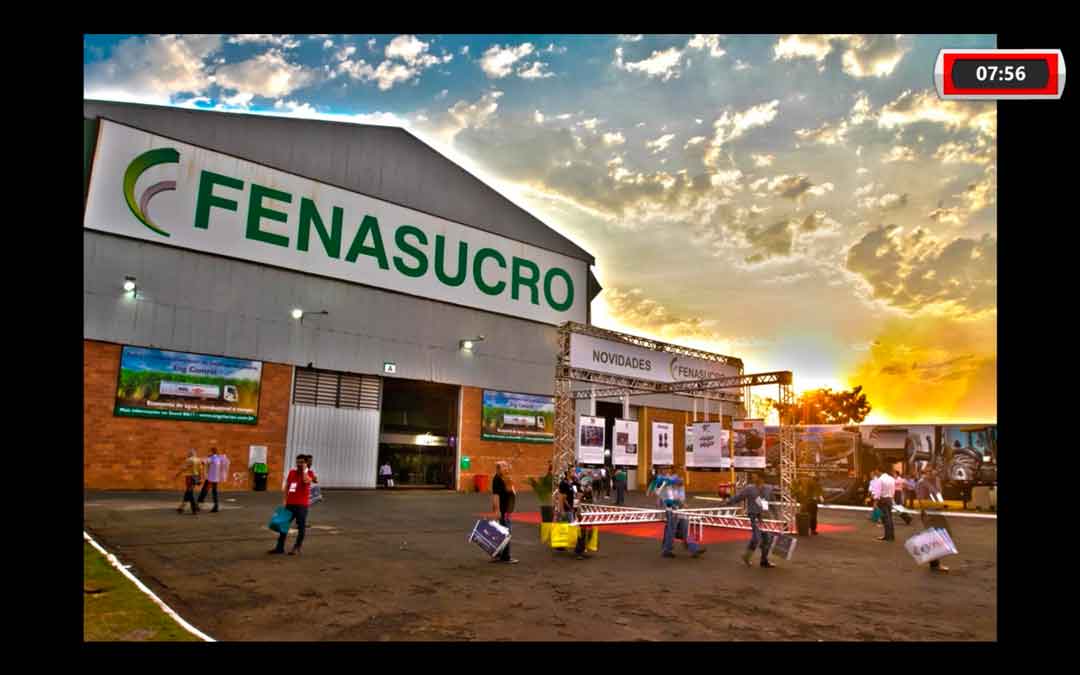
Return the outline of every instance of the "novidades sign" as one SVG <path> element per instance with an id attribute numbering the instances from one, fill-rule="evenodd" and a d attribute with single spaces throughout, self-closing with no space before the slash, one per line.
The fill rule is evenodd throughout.
<path id="1" fill-rule="evenodd" d="M 666 383 L 734 376 L 740 373 L 736 366 L 646 349 L 622 342 L 573 333 L 570 342 L 570 361 L 572 367 L 588 370 Z M 725 390 L 734 394 L 736 390 Z"/>
<path id="2" fill-rule="evenodd" d="M 92 172 L 84 223 L 85 228 L 317 274 L 553 324 L 571 320 L 585 323 L 587 263 L 579 260 L 370 197 L 357 194 L 103 120 Z"/>

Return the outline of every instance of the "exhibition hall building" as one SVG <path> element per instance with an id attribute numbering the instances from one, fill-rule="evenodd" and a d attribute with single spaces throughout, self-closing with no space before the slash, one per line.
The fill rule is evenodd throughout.
<path id="1" fill-rule="evenodd" d="M 552 454 L 559 327 L 569 322 L 591 327 L 590 303 L 602 290 L 592 271 L 594 257 L 402 128 L 85 100 L 84 105 L 84 486 L 89 489 L 150 490 L 177 489 L 176 475 L 191 447 L 204 457 L 214 448 L 231 460 L 226 490 L 252 490 L 254 469 L 267 468 L 269 490 L 278 490 L 297 454 L 311 454 L 323 487 L 376 488 L 381 467 L 390 465 L 395 488 L 475 489 L 475 476 L 492 474 L 496 460 L 511 460 L 518 479 L 546 473 Z M 708 416 L 727 425 L 745 415 L 738 395 L 704 401 L 678 394 L 576 400 L 576 413 L 596 426 L 580 425 L 576 442 L 603 446 L 603 459 L 631 467 L 631 487 L 643 487 L 654 464 L 686 473 L 685 426 Z M 671 381 L 742 374 L 741 360 L 682 349 L 664 353 L 648 367 Z M 632 341 L 613 334 L 582 344 L 601 369 L 640 367 Z M 728 473 L 694 473 L 692 489 L 713 489 Z"/>

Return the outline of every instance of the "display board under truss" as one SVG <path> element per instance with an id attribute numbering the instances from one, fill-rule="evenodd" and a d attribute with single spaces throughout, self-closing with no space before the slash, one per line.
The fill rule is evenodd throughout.
<path id="1" fill-rule="evenodd" d="M 738 394 L 752 387 L 777 385 L 780 410 L 793 410 L 794 396 L 791 371 L 744 374 L 741 360 L 568 321 L 559 328 L 559 349 L 555 377 L 555 434 L 552 466 L 558 476 L 575 464 L 576 400 L 660 394 L 680 394 L 716 398 L 718 392 L 736 392 L 727 400 L 738 400 Z M 634 367 L 642 361 L 640 354 L 654 353 L 658 356 L 680 355 L 699 362 L 712 362 L 733 374 L 714 376 L 718 370 L 706 367 L 693 371 L 709 375 L 701 379 L 674 381 L 662 381 L 643 368 L 641 374 L 629 374 L 625 358 L 606 371 L 601 364 L 587 368 L 579 367 L 583 359 L 577 358 L 577 367 L 571 363 L 571 343 L 573 334 L 624 345 L 633 349 Z M 795 532 L 796 505 L 793 494 L 796 469 L 794 428 L 790 420 L 780 416 L 780 498 L 775 510 L 781 519 L 767 523 L 773 531 Z M 749 519 L 729 509 L 719 513 L 710 508 L 711 513 L 684 511 L 699 526 L 705 525 L 749 529 Z M 582 519 L 598 519 L 596 525 L 618 522 L 621 517 L 630 518 L 629 522 L 659 519 L 660 512 L 636 513 L 600 512 L 593 506 Z M 574 383 L 588 384 L 590 388 L 574 390 Z M 554 507 L 559 510 L 558 492 L 553 494 Z"/>

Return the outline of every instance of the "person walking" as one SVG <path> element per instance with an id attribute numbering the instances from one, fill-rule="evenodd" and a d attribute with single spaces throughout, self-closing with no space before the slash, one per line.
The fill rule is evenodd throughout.
<path id="1" fill-rule="evenodd" d="M 750 567 L 754 551 L 761 542 L 761 556 L 760 567 L 765 568 L 771 568 L 776 566 L 768 561 L 768 555 L 771 542 L 770 536 L 761 529 L 764 502 L 768 501 L 771 491 L 764 484 L 762 473 L 753 473 L 751 482 L 722 504 L 727 507 L 743 501 L 746 505 L 746 513 L 751 523 L 752 535 L 746 551 L 742 557 L 743 562 Z"/>
<path id="2" fill-rule="evenodd" d="M 207 469 L 206 478 L 199 495 L 198 504 L 203 504 L 207 496 L 208 491 L 212 490 L 213 501 L 214 505 L 210 512 L 217 513 L 219 509 L 218 484 L 226 479 L 228 475 L 229 461 L 226 456 L 219 454 L 216 447 L 211 447 L 211 454 L 205 461 Z"/>
<path id="3" fill-rule="evenodd" d="M 504 461 L 497 461 L 495 467 L 495 475 L 492 481 L 492 509 L 497 515 L 499 524 L 511 530 L 511 514 L 514 510 L 516 498 L 516 489 L 512 478 L 510 474 L 508 464 Z M 498 557 L 491 561 L 509 564 L 517 564 L 518 560 L 511 557 L 510 546 L 508 542 Z"/>
<path id="4" fill-rule="evenodd" d="M 895 481 L 887 468 L 881 474 L 879 478 L 879 496 L 877 505 L 880 510 L 884 529 L 884 533 L 882 537 L 877 538 L 878 541 L 895 541 L 894 525 L 892 511 L 893 505 L 893 501 L 892 497 L 895 491 Z"/>
<path id="5" fill-rule="evenodd" d="M 203 465 L 195 448 L 190 448 L 187 457 L 184 461 L 180 470 L 176 475 L 176 477 L 184 476 L 185 491 L 180 505 L 176 511 L 182 515 L 186 503 L 190 502 L 193 515 L 197 515 L 200 510 L 196 502 L 194 494 L 194 488 L 200 483 L 203 473 Z"/>
<path id="6" fill-rule="evenodd" d="M 616 500 L 616 505 L 621 506 L 625 504 L 625 498 L 627 490 L 627 486 L 628 476 L 624 468 L 619 467 L 614 477 Z"/>
<path id="7" fill-rule="evenodd" d="M 290 524 L 294 519 L 297 523 L 298 535 L 293 548 L 289 551 L 289 555 L 299 555 L 302 551 L 302 546 L 305 536 L 308 511 L 310 504 L 310 488 L 313 482 L 317 482 L 317 478 L 313 471 L 309 470 L 304 456 L 298 456 L 296 460 L 296 467 L 290 470 L 285 483 L 285 493 L 283 504 L 291 513 Z M 267 552 L 271 554 L 284 554 L 287 531 L 280 533 L 276 547 Z"/>
<path id="8" fill-rule="evenodd" d="M 380 470 L 380 478 L 384 487 L 393 487 L 392 480 L 392 469 L 388 461 L 385 461 Z"/>
<path id="9" fill-rule="evenodd" d="M 803 511 L 808 514 L 809 520 L 809 526 L 811 535 L 817 535 L 818 515 L 818 506 L 823 497 L 823 490 L 816 476 L 809 476 L 804 479 L 804 484 L 800 495 L 803 501 Z"/>
<path id="10" fill-rule="evenodd" d="M 868 486 L 868 503 L 874 507 L 869 520 L 876 525 L 880 525 L 880 510 L 877 505 L 878 500 L 880 496 L 879 489 L 881 473 L 879 469 L 875 468 L 871 470 L 871 479 Z"/>

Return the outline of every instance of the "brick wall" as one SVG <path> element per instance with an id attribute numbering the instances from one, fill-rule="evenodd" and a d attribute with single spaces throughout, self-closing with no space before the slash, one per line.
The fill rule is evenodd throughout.
<path id="1" fill-rule="evenodd" d="M 280 490 L 291 382 L 291 366 L 273 363 L 263 363 L 258 421 L 256 425 L 139 419 L 113 416 L 121 348 L 118 344 L 84 340 L 84 487 L 96 489 L 156 489 L 181 490 L 182 482 L 176 475 L 190 447 L 194 447 L 205 457 L 213 445 L 230 458 L 230 481 L 218 487 L 227 490 L 252 490 L 251 477 L 246 468 L 250 444 L 267 446 L 269 471 L 268 490 Z M 231 473 L 243 473 L 240 483 L 231 481 Z"/>
<path id="2" fill-rule="evenodd" d="M 553 443 L 521 443 L 481 440 L 482 398 L 482 388 L 462 387 L 463 400 L 461 426 L 461 456 L 471 457 L 470 470 L 459 470 L 458 490 L 473 491 L 474 475 L 483 473 L 491 478 L 494 474 L 496 460 L 513 460 L 513 474 L 519 493 L 530 489 L 526 481 L 529 476 L 539 477 L 544 475 L 552 458 Z M 520 456 L 513 459 L 518 451 Z"/>

